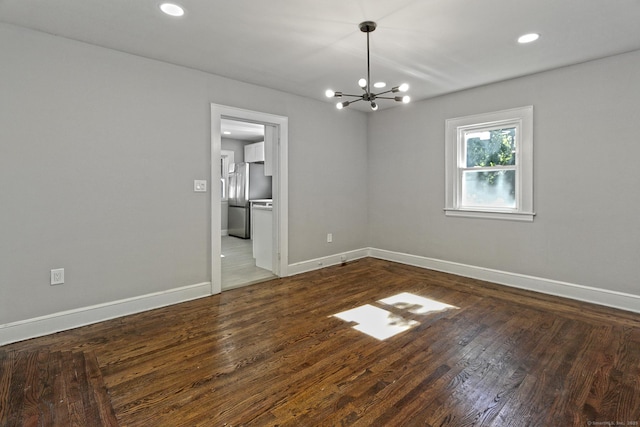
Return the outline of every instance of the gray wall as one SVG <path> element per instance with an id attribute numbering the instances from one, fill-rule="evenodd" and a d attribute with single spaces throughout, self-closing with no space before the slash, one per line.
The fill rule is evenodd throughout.
<path id="1" fill-rule="evenodd" d="M 637 128 L 640 121 L 640 52 L 634 52 L 461 92 L 377 113 L 369 123 L 369 242 L 372 247 L 617 291 L 639 294 L 640 227 L 637 220 L 640 207 L 640 178 L 637 167 L 640 151 Z M 511 108 L 534 105 L 534 207 L 537 214 L 533 223 L 444 217 L 444 141 L 445 119 Z"/>
<path id="2" fill-rule="evenodd" d="M 203 282 L 210 281 L 210 193 L 193 193 L 193 179 L 210 179 L 210 102 L 289 117 L 289 261 L 294 262 L 366 246 L 367 173 L 366 115 L 353 111 L 338 113 L 332 105 L 66 39 L 0 24 L 0 257 L 0 324 Z M 49 270 L 65 267 L 66 283 L 60 286 L 49 286 Z M 326 232 L 334 232 L 335 244 L 326 244 Z"/>
<path id="3" fill-rule="evenodd" d="M 635 128 L 640 121 L 640 52 L 628 54 L 483 87 L 367 115 L 352 110 L 337 112 L 333 105 L 0 23 L 0 324 L 209 281 L 210 193 L 193 193 L 193 179 L 210 179 L 210 102 L 289 117 L 289 263 L 294 263 L 368 246 L 636 294 L 640 233 L 636 218 L 640 199 L 635 161 L 640 155 Z M 534 104 L 534 200 L 537 216 L 533 224 L 444 217 L 444 122 L 447 118 L 520 106 Z M 50 268 L 66 268 L 66 284 L 49 287 Z M 325 243 L 328 232 L 333 233 L 334 243 Z"/>
<path id="4" fill-rule="evenodd" d="M 224 150 L 234 151 L 234 162 L 244 162 L 244 146 L 252 142 L 228 138 L 221 138 L 221 149 Z"/>

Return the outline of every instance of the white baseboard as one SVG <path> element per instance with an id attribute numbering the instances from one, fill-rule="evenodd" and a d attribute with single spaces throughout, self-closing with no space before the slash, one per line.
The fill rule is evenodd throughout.
<path id="1" fill-rule="evenodd" d="M 402 253 L 373 248 L 364 248 L 291 264 L 288 266 L 287 275 L 294 275 L 323 268 L 341 263 L 344 255 L 347 262 L 366 257 L 371 257 L 482 280 L 499 284 L 611 307 L 633 312 L 640 313 L 640 295 L 636 295 L 525 275 Z M 70 310 L 30 319 L 0 325 L 0 345 L 16 342 L 123 316 L 179 303 L 211 295 L 211 282 L 205 282 L 169 290 L 77 309 Z"/>
<path id="2" fill-rule="evenodd" d="M 368 248 L 369 256 L 390 261 L 458 275 L 508 286 L 567 298 L 596 304 L 633 312 L 640 313 L 640 295 L 636 295 L 575 284 L 486 268 L 435 259 L 373 248 Z"/>
<path id="3" fill-rule="evenodd" d="M 123 316 L 183 302 L 211 295 L 211 282 L 206 282 L 121 300 L 61 312 L 16 322 L 0 325 L 0 345 L 11 343 L 50 334 Z"/>
<path id="4" fill-rule="evenodd" d="M 343 263 L 342 256 L 345 256 L 346 263 L 347 262 L 351 261 L 369 256 L 369 250 L 365 248 L 362 249 L 345 252 L 323 257 L 291 264 L 288 265 L 287 271 L 287 275 L 295 275 L 331 266 Z"/>

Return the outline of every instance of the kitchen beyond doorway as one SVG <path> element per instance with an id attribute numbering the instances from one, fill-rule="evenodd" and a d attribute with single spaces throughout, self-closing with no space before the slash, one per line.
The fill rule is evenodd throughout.
<path id="1" fill-rule="evenodd" d="M 273 258 L 258 260 L 256 234 L 265 234 L 265 227 L 269 235 L 273 235 L 273 220 L 261 221 L 261 232 L 257 233 L 254 208 L 256 200 L 272 202 L 272 159 L 266 155 L 265 145 L 272 144 L 273 140 L 265 141 L 265 124 L 223 118 L 221 122 L 221 176 L 223 196 L 221 206 L 223 220 L 221 225 L 222 235 L 222 289 L 225 290 L 251 284 L 262 279 L 273 277 Z M 268 244 L 269 254 L 272 250 L 272 238 L 266 244 L 263 238 L 262 245 Z M 232 153 L 233 162 L 228 162 L 229 155 L 225 158 L 225 153 Z"/>
<path id="2" fill-rule="evenodd" d="M 269 228 L 269 234 L 272 238 L 271 250 L 273 263 L 261 264 L 262 269 L 258 270 L 254 263 L 256 249 L 249 232 L 244 239 L 232 238 L 230 229 L 225 230 L 224 221 L 231 221 L 228 212 L 226 218 L 223 211 L 224 201 L 222 197 L 225 192 L 224 186 L 212 186 L 212 293 L 217 293 L 225 289 L 229 289 L 280 276 L 286 275 L 288 257 L 287 248 L 288 237 L 287 216 L 287 158 L 286 153 L 288 129 L 288 119 L 285 117 L 212 104 L 212 182 L 216 180 L 221 167 L 219 154 L 223 149 L 226 153 L 232 148 L 227 143 L 234 135 L 223 135 L 222 123 L 228 121 L 263 127 L 265 131 L 265 155 L 273 161 L 269 166 L 266 160 L 251 158 L 245 159 L 244 149 L 234 151 L 234 160 L 236 164 L 247 163 L 257 166 L 257 170 L 263 167 L 269 171 L 263 174 L 272 176 L 273 188 L 270 206 L 272 210 L 273 219 Z M 245 140 L 244 145 L 249 146 L 261 141 Z M 227 187 L 226 196 L 230 196 Z"/>

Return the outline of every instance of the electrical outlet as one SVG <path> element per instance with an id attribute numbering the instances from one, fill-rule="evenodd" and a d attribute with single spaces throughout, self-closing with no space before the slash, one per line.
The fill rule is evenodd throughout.
<path id="1" fill-rule="evenodd" d="M 57 269 L 53 269 L 51 270 L 50 283 L 52 285 L 57 285 L 64 284 L 64 268 L 61 268 Z"/>
<path id="2" fill-rule="evenodd" d="M 332 233 L 328 233 L 327 236 L 327 243 L 332 243 L 333 239 Z"/>
<path id="3" fill-rule="evenodd" d="M 194 180 L 194 192 L 206 192 L 207 190 L 207 181 L 205 180 Z"/>
<path id="4" fill-rule="evenodd" d="M 341 255 L 341 261 L 342 263 L 346 262 L 347 258 L 346 255 L 342 254 L 344 255 Z"/>

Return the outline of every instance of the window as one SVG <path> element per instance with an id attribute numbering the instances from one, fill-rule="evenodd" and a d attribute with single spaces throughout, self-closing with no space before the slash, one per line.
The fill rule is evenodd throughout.
<path id="1" fill-rule="evenodd" d="M 446 120 L 446 201 L 445 212 L 447 216 L 458 216 L 527 221 L 533 221 L 533 133 L 532 129 L 533 106 L 519 108 Z"/>

